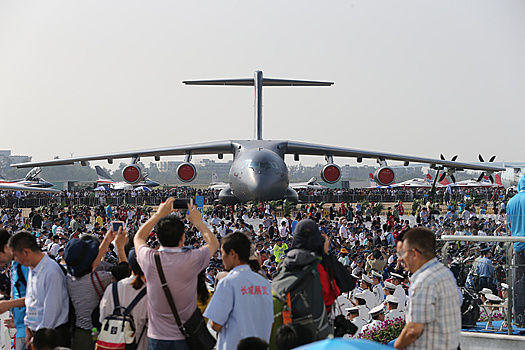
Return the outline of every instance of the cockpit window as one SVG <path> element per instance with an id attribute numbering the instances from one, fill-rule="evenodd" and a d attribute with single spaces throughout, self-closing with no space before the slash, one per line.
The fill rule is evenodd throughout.
<path id="1" fill-rule="evenodd" d="M 247 168 L 250 167 L 256 169 L 257 168 L 267 169 L 271 168 L 278 169 L 278 166 L 276 162 L 260 162 L 251 160 L 247 160 L 243 162 L 243 168 Z"/>

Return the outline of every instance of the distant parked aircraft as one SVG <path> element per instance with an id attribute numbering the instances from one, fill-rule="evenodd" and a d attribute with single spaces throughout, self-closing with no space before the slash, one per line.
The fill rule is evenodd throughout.
<path id="1" fill-rule="evenodd" d="M 292 183 L 291 182 L 290 187 L 295 190 L 302 189 L 307 189 L 320 190 L 325 189 L 328 187 L 322 185 L 317 182 L 317 178 L 316 177 L 312 177 L 306 182 L 296 183 Z"/>
<path id="2" fill-rule="evenodd" d="M 38 177 L 42 169 L 39 167 L 35 167 L 29 171 L 23 179 L 11 180 L 7 180 L 0 176 L 0 190 L 20 191 L 33 192 L 61 193 L 60 190 L 53 189 L 49 188 L 54 186 L 52 183 L 48 182 L 43 179 Z"/>
<path id="3" fill-rule="evenodd" d="M 132 185 L 126 182 L 118 182 L 114 181 L 108 173 L 104 169 L 97 165 L 95 167 L 98 177 L 97 184 L 109 186 L 112 190 L 132 190 L 136 187 L 142 186 L 151 187 L 149 188 L 159 186 L 159 183 L 146 178 L 148 174 L 144 174 L 142 180 L 136 184 Z"/>

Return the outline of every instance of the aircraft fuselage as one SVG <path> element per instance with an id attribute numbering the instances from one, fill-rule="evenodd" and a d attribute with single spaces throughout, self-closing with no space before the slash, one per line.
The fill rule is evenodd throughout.
<path id="1" fill-rule="evenodd" d="M 288 170 L 284 160 L 284 154 L 282 150 L 283 144 L 276 142 L 261 140 L 234 142 L 235 149 L 234 160 L 229 173 L 229 189 L 238 202 L 278 200 L 279 199 L 288 198 L 293 201 L 296 201 L 296 195 L 295 191 L 290 192 L 289 185 Z"/>

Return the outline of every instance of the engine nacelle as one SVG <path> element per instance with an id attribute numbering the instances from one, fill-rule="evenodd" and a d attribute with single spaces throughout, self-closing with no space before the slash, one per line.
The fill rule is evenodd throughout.
<path id="1" fill-rule="evenodd" d="M 382 186 L 386 186 L 390 185 L 394 182 L 395 178 L 395 173 L 393 169 L 389 167 L 385 166 L 377 169 L 374 173 L 374 180 L 378 185 Z"/>
<path id="2" fill-rule="evenodd" d="M 177 175 L 180 181 L 185 182 L 190 182 L 194 180 L 197 175 L 197 171 L 195 167 L 192 163 L 188 162 L 184 162 L 179 165 L 177 169 Z"/>
<path id="3" fill-rule="evenodd" d="M 322 169 L 320 174 L 323 181 L 330 184 L 336 183 L 341 177 L 341 170 L 339 166 L 335 164 L 326 164 Z"/>
<path id="4" fill-rule="evenodd" d="M 122 174 L 125 182 L 129 184 L 134 185 L 140 182 L 143 178 L 142 171 L 140 167 L 136 165 L 132 164 L 127 166 L 122 170 Z"/>

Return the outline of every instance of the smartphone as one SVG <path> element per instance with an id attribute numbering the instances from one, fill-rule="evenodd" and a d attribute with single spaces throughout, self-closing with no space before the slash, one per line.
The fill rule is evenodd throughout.
<path id="1" fill-rule="evenodd" d="M 173 201 L 173 209 L 188 209 L 188 204 L 190 204 L 190 198 L 178 198 Z"/>
<path id="2" fill-rule="evenodd" d="M 124 227 L 123 229 L 124 222 L 122 221 L 112 221 L 111 223 L 113 232 L 118 232 L 119 228 L 122 228 L 123 231 Z"/>

